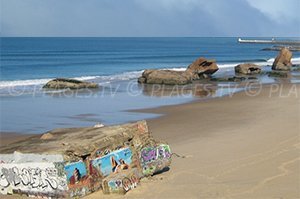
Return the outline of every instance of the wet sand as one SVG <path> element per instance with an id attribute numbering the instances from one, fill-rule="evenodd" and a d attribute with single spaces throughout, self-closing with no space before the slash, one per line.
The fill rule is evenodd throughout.
<path id="1" fill-rule="evenodd" d="M 243 92 L 238 93 L 231 97 L 226 97 L 205 101 L 198 101 L 187 104 L 164 107 L 143 111 L 166 114 L 159 118 L 148 121 L 150 129 L 156 138 L 167 140 L 175 153 L 184 157 L 174 157 L 169 171 L 142 181 L 141 185 L 133 191 L 127 193 L 124 198 L 244 198 L 257 198 L 261 199 L 276 198 L 300 198 L 300 89 L 300 85 L 285 85 L 277 92 L 273 92 L 274 88 L 266 85 L 256 97 L 249 97 Z M 110 195 L 106 196 L 98 192 L 86 198 L 120 198 L 124 196 Z"/>
<path id="2" fill-rule="evenodd" d="M 173 156 L 173 160 L 170 170 L 147 179 L 143 179 L 141 184 L 134 190 L 129 192 L 124 196 L 114 195 L 104 195 L 99 191 L 88 196 L 86 198 L 195 198 L 265 198 L 300 198 L 300 85 L 285 84 L 279 86 L 278 92 L 271 86 L 264 86 L 260 92 L 251 97 L 244 92 L 237 93 L 231 96 L 207 100 L 200 100 L 186 104 L 162 107 L 141 111 L 163 114 L 163 116 L 155 119 L 148 120 L 149 128 L 153 133 L 155 137 L 165 140 L 170 144 L 172 151 L 182 157 Z"/>
<path id="3" fill-rule="evenodd" d="M 35 135 L 31 134 L 23 134 L 11 132 L 0 132 L 0 147 L 11 144 L 12 143 L 13 143 L 24 140 Z"/>

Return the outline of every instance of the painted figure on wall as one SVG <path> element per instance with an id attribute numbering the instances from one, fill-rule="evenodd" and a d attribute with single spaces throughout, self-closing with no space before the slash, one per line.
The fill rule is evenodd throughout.
<path id="1" fill-rule="evenodd" d="M 126 163 L 123 159 L 119 159 L 119 163 L 115 160 L 114 156 L 111 156 L 111 160 L 112 170 L 113 173 L 117 173 L 123 170 L 125 170 L 129 168 L 129 165 L 127 164 Z"/>
<path id="2" fill-rule="evenodd" d="M 81 162 L 77 162 L 70 164 L 69 164 L 65 166 L 65 170 L 67 174 L 67 178 L 68 180 L 69 186 L 72 185 L 79 184 L 81 182 L 85 181 L 87 178 L 87 171 L 84 163 L 80 161 Z"/>
<path id="3" fill-rule="evenodd" d="M 70 180 L 70 184 L 74 184 L 79 182 L 81 178 L 81 176 L 80 172 L 78 168 L 75 168 L 73 172 L 73 174 L 70 179 L 69 182 Z"/>
<path id="4" fill-rule="evenodd" d="M 116 151 L 114 151 L 102 157 L 96 159 L 92 161 L 93 166 L 99 170 L 103 176 L 107 176 L 112 173 L 119 173 L 120 171 L 129 169 L 132 162 L 132 153 L 130 149 L 128 148 L 124 148 Z"/>

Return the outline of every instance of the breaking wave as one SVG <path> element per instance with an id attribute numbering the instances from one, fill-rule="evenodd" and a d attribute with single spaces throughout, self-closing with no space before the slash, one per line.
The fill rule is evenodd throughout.
<path id="1" fill-rule="evenodd" d="M 137 71 L 125 72 L 118 74 L 103 76 L 89 76 L 73 77 L 73 79 L 75 79 L 85 81 L 93 81 L 99 83 L 100 85 L 102 84 L 109 83 L 117 81 L 129 80 L 138 78 L 141 74 L 142 74 L 143 70 L 142 70 Z M 44 79 L 40 79 L 22 80 L 4 81 L 0 81 L 0 89 L 2 90 L 8 87 L 24 87 L 29 86 L 42 85 L 54 78 L 46 78 Z M 269 58 L 271 59 L 267 59 L 264 61 L 254 62 L 255 64 L 263 66 L 266 65 L 270 65 L 274 62 L 274 58 Z M 219 68 L 226 68 L 233 67 L 240 63 L 238 62 L 234 63 L 218 63 Z M 187 68 L 183 67 L 174 67 L 172 68 L 164 68 L 162 69 L 169 70 L 183 71 Z M 300 57 L 297 57 L 292 59 L 293 64 L 300 64 Z M 246 62 L 241 62 L 241 63 L 245 63 Z"/>

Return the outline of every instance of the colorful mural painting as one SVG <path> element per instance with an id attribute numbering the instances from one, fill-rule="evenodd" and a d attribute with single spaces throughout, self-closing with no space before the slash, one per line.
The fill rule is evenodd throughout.
<path id="1" fill-rule="evenodd" d="M 62 167 L 63 163 L 39 162 L 33 162 L 29 163 L 22 163 L 14 164 L 12 163 L 0 164 L 0 194 L 6 194 L 21 193 L 34 196 L 45 196 L 62 197 L 67 190 L 68 190 L 66 178 L 64 172 L 60 171 Z"/>
<path id="2" fill-rule="evenodd" d="M 77 162 L 76 162 L 65 165 L 65 171 L 67 175 L 67 179 L 69 190 L 69 196 L 72 197 L 80 197 L 86 195 L 91 192 L 95 190 L 95 183 L 97 183 L 98 182 L 93 182 L 92 179 L 101 181 L 100 180 L 99 178 L 94 179 L 94 178 L 90 176 L 86 167 L 85 163 L 81 161 Z"/>
<path id="3" fill-rule="evenodd" d="M 81 162 L 77 162 L 69 164 L 65 166 L 65 170 L 67 174 L 67 176 L 68 184 L 71 185 L 77 184 L 83 181 L 87 178 L 87 172 L 86 167 L 84 163 L 84 162 L 79 161 Z"/>
<path id="4" fill-rule="evenodd" d="M 151 175 L 158 171 L 163 169 L 168 166 L 169 166 L 171 159 L 171 151 L 169 145 L 163 144 L 161 144 L 157 146 L 152 146 L 143 148 L 140 152 L 140 160 L 143 174 L 147 176 L 147 175 Z"/>
<path id="5" fill-rule="evenodd" d="M 125 193 L 132 189 L 136 188 L 138 184 L 140 181 L 140 176 L 138 170 L 135 168 L 131 170 L 130 171 L 116 174 L 113 175 L 108 177 L 109 178 L 104 179 L 103 184 L 104 193 Z"/>
<path id="6" fill-rule="evenodd" d="M 132 151 L 129 149 L 131 148 L 125 148 L 114 151 L 106 155 L 99 158 L 95 159 L 92 161 L 92 165 L 99 170 L 102 175 L 103 176 L 107 176 L 112 173 L 117 173 L 123 171 L 121 170 L 126 170 L 130 168 L 130 165 L 132 161 Z"/>
<path id="7" fill-rule="evenodd" d="M 0 194 L 18 194 L 35 197 L 56 198 L 77 198 L 85 196 L 92 192 L 102 189 L 104 193 L 119 193 L 124 194 L 137 186 L 141 178 L 155 173 L 162 170 L 171 164 L 171 151 L 169 145 L 165 144 L 160 144 L 152 138 L 145 121 L 123 128 L 121 128 L 122 132 L 112 137 L 110 142 L 111 146 L 106 143 L 102 148 L 91 147 L 88 153 L 78 153 L 72 152 L 70 156 L 70 151 L 60 154 L 24 154 L 17 152 L 10 154 L 0 154 Z M 131 128 L 129 132 L 123 130 Z M 122 139 L 118 138 L 123 135 Z M 106 139 L 104 142 L 110 139 Z"/>

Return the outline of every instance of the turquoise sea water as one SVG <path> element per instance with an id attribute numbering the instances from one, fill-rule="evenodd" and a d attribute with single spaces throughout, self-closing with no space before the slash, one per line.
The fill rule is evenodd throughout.
<path id="1" fill-rule="evenodd" d="M 147 68 L 165 68 L 182 70 L 199 56 L 217 60 L 220 70 L 216 75 L 224 73 L 231 73 L 236 63 L 253 62 L 262 65 L 271 64 L 277 52 L 260 50 L 271 45 L 263 44 L 256 45 L 250 44 L 237 44 L 237 38 L 1 38 L 1 70 L 0 89 L 1 111 L 0 131 L 8 131 L 28 133 L 40 133 L 55 128 L 93 125 L 98 122 L 106 124 L 113 124 L 153 117 L 157 115 L 128 112 L 126 110 L 181 103 L 192 100 L 195 96 L 191 94 L 180 96 L 159 95 L 147 92 L 147 89 L 136 84 L 136 78 Z M 67 77 L 96 82 L 103 87 L 99 91 L 90 92 L 82 91 L 77 93 L 57 91 L 53 92 L 45 92 L 41 88 L 44 83 L 55 77 Z M 217 97 L 229 93 L 225 88 L 221 93 L 216 93 Z M 294 53 L 294 58 L 299 59 L 300 53 Z"/>

